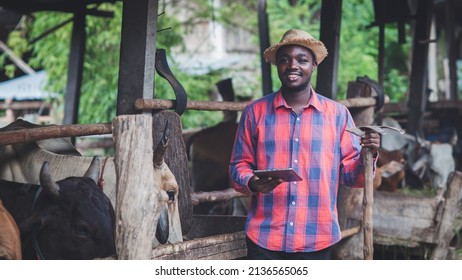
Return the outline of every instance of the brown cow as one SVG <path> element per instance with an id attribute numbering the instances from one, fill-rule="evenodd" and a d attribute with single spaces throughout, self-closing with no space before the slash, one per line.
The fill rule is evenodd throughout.
<path id="1" fill-rule="evenodd" d="M 398 150 L 392 151 L 388 151 L 380 148 L 379 153 L 379 157 L 377 161 L 377 167 L 376 174 L 374 180 L 374 188 L 382 191 L 395 192 L 397 189 L 402 187 L 404 183 L 405 171 L 405 161 L 403 152 Z"/>
<path id="2" fill-rule="evenodd" d="M 17 225 L 15 221 L 9 212 L 4 208 L 2 200 L 0 200 L 0 259 L 13 260 L 18 260 L 22 259 L 21 246 L 20 236 L 20 232 Z"/>

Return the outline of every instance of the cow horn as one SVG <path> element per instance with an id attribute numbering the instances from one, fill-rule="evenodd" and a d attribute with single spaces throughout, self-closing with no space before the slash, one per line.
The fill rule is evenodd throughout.
<path id="1" fill-rule="evenodd" d="M 430 141 L 425 140 L 423 137 L 421 137 L 419 133 L 417 133 L 413 136 L 415 136 L 415 140 L 420 146 L 421 147 L 426 149 L 430 149 L 431 144 Z"/>
<path id="2" fill-rule="evenodd" d="M 47 161 L 45 161 L 42 166 L 40 173 L 40 182 L 41 186 L 45 191 L 53 196 L 53 197 L 58 198 L 60 189 L 59 185 L 53 180 L 49 171 L 49 165 Z"/>
<path id="3" fill-rule="evenodd" d="M 164 160 L 164 156 L 168 145 L 168 140 L 169 140 L 167 136 L 168 133 L 169 123 L 167 119 L 165 126 L 161 139 L 158 144 L 154 151 L 153 159 L 154 167 L 160 167 L 162 164 Z"/>
<path id="4" fill-rule="evenodd" d="M 92 161 L 88 169 L 84 175 L 83 177 L 86 177 L 91 178 L 96 184 L 98 181 L 98 179 L 100 171 L 100 167 L 99 158 L 96 156 L 95 156 Z"/>

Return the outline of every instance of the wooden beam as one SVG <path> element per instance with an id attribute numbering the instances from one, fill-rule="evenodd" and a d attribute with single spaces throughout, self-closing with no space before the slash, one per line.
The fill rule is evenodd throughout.
<path id="1" fill-rule="evenodd" d="M 446 48 L 448 63 L 448 69 L 449 71 L 448 76 L 449 85 L 446 86 L 448 92 L 446 94 L 449 100 L 458 100 L 457 83 L 457 61 L 456 34 L 455 28 L 456 24 L 454 16 L 455 12 L 455 6 L 453 0 L 447 0 L 444 2 L 445 10 L 445 18 Z"/>
<path id="2" fill-rule="evenodd" d="M 114 130 L 115 155 L 114 160 L 117 178 L 117 194 L 115 214 L 116 218 L 116 244 L 118 259 L 127 260 L 147 260 L 151 258 L 153 243 L 161 208 L 167 201 L 161 197 L 160 183 L 155 184 L 155 178 L 153 162 L 152 115 L 125 115 L 114 118 L 113 122 Z"/>
<path id="3" fill-rule="evenodd" d="M 462 173 L 458 171 L 454 171 L 448 179 L 447 191 L 445 192 L 444 209 L 442 215 L 440 224 L 435 238 L 438 242 L 437 245 L 433 251 L 430 259 L 446 259 L 448 252 L 448 250 L 451 240 L 459 231 L 455 229 L 454 223 L 461 209 L 460 204 L 460 198 L 462 186 Z"/>
<path id="4" fill-rule="evenodd" d="M 271 68 L 271 64 L 267 63 L 263 57 L 263 53 L 270 45 L 269 27 L 268 20 L 268 15 L 266 11 L 267 5 L 266 0 L 258 0 L 258 23 L 259 31 L 261 60 L 262 80 L 262 85 L 263 95 L 269 94 L 273 91 L 272 86 Z"/>
<path id="5" fill-rule="evenodd" d="M 249 102 L 240 102 L 218 101 L 187 101 L 187 109 L 199 110 L 216 111 L 242 111 Z M 135 107 L 139 110 L 165 109 L 171 109 L 175 108 L 176 104 L 175 100 L 149 99 L 138 99 L 135 103 Z"/>
<path id="6" fill-rule="evenodd" d="M 30 74 L 34 74 L 35 72 L 32 68 L 19 57 L 15 55 L 13 51 L 2 41 L 0 39 L 0 50 L 2 50 L 9 58 L 13 63 L 25 73 Z"/>
<path id="7" fill-rule="evenodd" d="M 413 43 L 412 64 L 410 82 L 410 92 L 408 102 L 409 111 L 408 116 L 409 121 L 406 128 L 407 132 L 411 134 L 419 133 L 423 136 L 423 114 L 424 114 L 427 101 L 427 77 L 428 47 L 428 42 L 431 24 L 431 18 L 433 2 L 432 0 L 419 0 L 417 3 L 417 12 L 414 30 Z"/>
<path id="8" fill-rule="evenodd" d="M 118 90 L 117 105 L 117 115 L 132 114 L 139 114 L 134 105 L 137 98 L 153 98 L 154 92 L 155 59 L 156 49 L 157 16 L 158 8 L 158 0 L 147 0 L 131 1 L 125 0 L 123 3 L 123 10 L 120 57 Z"/>
<path id="9" fill-rule="evenodd" d="M 71 42 L 68 72 L 68 76 L 66 90 L 64 109 L 64 115 L 63 124 L 74 124 L 78 123 L 78 114 L 81 91 L 82 78 L 83 74 L 83 64 L 85 52 L 86 30 L 85 32 L 86 20 L 86 16 L 83 9 L 81 12 L 75 14 L 73 22 L 73 28 Z"/>
<path id="10" fill-rule="evenodd" d="M 320 94 L 335 100 L 337 93 L 338 62 L 339 60 L 340 34 L 342 7 L 342 0 L 322 0 L 321 16 L 320 39 L 325 45 L 328 51 L 328 55 L 324 61 L 319 65 L 318 69 L 316 85 L 316 91 Z"/>
<path id="11" fill-rule="evenodd" d="M 46 102 L 40 101 L 19 101 L 21 102 L 15 101 L 17 102 L 14 101 L 10 102 L 0 103 L 0 110 L 4 110 L 8 109 L 15 110 L 21 110 L 34 109 L 38 110 L 43 107 L 46 108 L 50 108 L 51 104 Z"/>
<path id="12" fill-rule="evenodd" d="M 237 102 L 215 101 L 187 101 L 187 104 L 186 108 L 192 110 L 220 111 L 242 111 L 249 102 Z M 138 99 L 135 103 L 135 107 L 139 110 L 168 109 L 175 109 L 176 100 L 150 99 Z M 341 100 L 337 101 L 349 108 L 354 108 L 375 106 L 376 102 L 376 99 L 371 97 L 364 98 L 353 98 Z"/>
<path id="13" fill-rule="evenodd" d="M 27 142 L 33 142 L 46 139 L 55 138 L 70 137 L 91 135 L 108 134 L 112 133 L 112 128 L 110 123 L 102 123 L 100 124 L 84 124 L 62 125 L 52 125 L 38 128 L 22 129 L 0 132 L 0 145 L 6 145 Z"/>

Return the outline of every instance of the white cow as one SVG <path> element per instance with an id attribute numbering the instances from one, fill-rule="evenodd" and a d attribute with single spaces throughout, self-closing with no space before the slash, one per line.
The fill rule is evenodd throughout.
<path id="1" fill-rule="evenodd" d="M 393 133 L 382 135 L 382 148 L 388 151 L 400 150 L 404 152 L 406 159 L 406 163 L 411 171 L 421 179 L 428 177 L 433 187 L 445 189 L 449 174 L 455 170 L 455 161 L 453 155 L 453 147 L 457 141 L 457 135 L 455 132 L 449 143 L 431 142 L 420 137 L 407 134 L 402 135 Z M 386 125 L 398 128 L 401 128 L 398 122 L 391 118 L 384 118 L 382 125 Z"/>

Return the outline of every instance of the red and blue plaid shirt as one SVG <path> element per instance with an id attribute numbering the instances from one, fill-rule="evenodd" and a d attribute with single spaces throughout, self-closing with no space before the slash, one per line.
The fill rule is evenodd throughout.
<path id="1" fill-rule="evenodd" d="M 334 244 L 341 239 L 341 231 L 339 227 L 337 211 L 337 196 L 339 184 L 354 187 L 364 187 L 363 165 L 360 156 L 360 138 L 345 131 L 346 128 L 355 126 L 351 115 L 346 107 L 323 96 L 317 94 L 313 91 L 309 102 L 298 115 L 287 105 L 280 91 L 263 97 L 247 106 L 243 112 L 237 133 L 230 163 L 230 170 L 231 183 L 237 191 L 252 195 L 246 223 L 246 234 L 254 243 L 269 250 L 291 252 L 308 252 L 321 250 Z M 253 175 L 252 171 L 257 169 L 286 168 L 291 166 L 304 180 L 299 182 L 281 183 L 270 194 L 252 193 L 248 186 L 248 181 Z"/>

